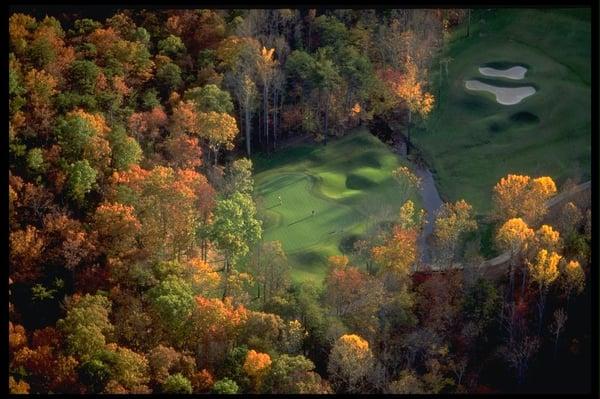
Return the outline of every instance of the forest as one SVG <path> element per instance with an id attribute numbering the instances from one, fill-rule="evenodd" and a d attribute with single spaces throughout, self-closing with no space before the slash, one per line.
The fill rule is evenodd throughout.
<path id="1" fill-rule="evenodd" d="M 106 17 L 76 12 L 8 13 L 8 225 L 9 233 L 8 330 L 8 389 L 11 394 L 303 394 L 590 393 L 593 338 L 592 333 L 591 102 L 590 9 L 135 9 L 117 9 Z M 511 91 L 521 90 L 516 99 L 500 97 Z"/>

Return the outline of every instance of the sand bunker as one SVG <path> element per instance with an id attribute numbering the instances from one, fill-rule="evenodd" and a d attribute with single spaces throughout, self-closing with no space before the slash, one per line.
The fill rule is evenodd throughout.
<path id="1" fill-rule="evenodd" d="M 519 80 L 524 78 L 527 71 L 527 69 L 521 66 L 515 66 L 508 69 L 501 70 L 499 69 L 488 67 L 480 67 L 479 71 L 482 75 L 494 77 L 502 77 L 510 79 Z"/>
<path id="2" fill-rule="evenodd" d="M 513 87 L 500 87 L 487 84 L 477 80 L 465 80 L 465 85 L 468 90 L 485 91 L 495 94 L 497 103 L 504 105 L 512 105 L 517 104 L 527 97 L 532 95 L 537 91 L 533 86 Z"/>

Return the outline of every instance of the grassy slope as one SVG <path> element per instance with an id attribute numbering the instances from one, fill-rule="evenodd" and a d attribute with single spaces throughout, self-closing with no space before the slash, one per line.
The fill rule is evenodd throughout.
<path id="1" fill-rule="evenodd" d="M 440 192 L 445 199 L 453 201 L 462 198 L 473 204 L 479 214 L 486 214 L 490 208 L 491 188 L 506 173 L 520 173 L 534 175 L 551 175 L 559 184 L 569 177 L 590 178 L 591 101 L 590 12 L 583 10 L 551 10 L 505 9 L 490 11 L 480 10 L 472 14 L 471 37 L 464 39 L 464 28 L 456 31 L 444 55 L 454 59 L 449 66 L 449 77 L 444 79 L 440 96 L 438 81 L 438 68 L 433 69 L 434 93 L 438 94 L 438 104 L 424 130 L 413 135 L 414 139 L 433 168 Z M 482 64 L 501 61 L 524 64 L 530 68 L 522 81 L 494 78 L 499 81 L 532 84 L 538 89 L 537 93 L 518 104 L 510 106 L 498 105 L 491 93 L 467 91 L 464 87 L 465 79 L 482 78 L 477 69 Z M 516 121 L 510 118 L 519 113 L 528 113 L 538 117 L 540 121 Z"/>
<path id="2" fill-rule="evenodd" d="M 294 281 L 312 280 L 319 284 L 325 276 L 327 256 L 342 254 L 340 246 L 353 237 L 365 233 L 369 214 L 378 213 L 383 215 L 380 219 L 393 219 L 408 194 L 419 206 L 420 200 L 414 193 L 402 194 L 391 176 L 392 170 L 405 163 L 384 144 L 363 129 L 331 142 L 326 145 L 302 145 L 279 151 L 270 158 L 258 157 L 254 158 L 255 172 L 255 195 L 264 224 L 264 241 L 280 240 L 293 267 L 292 277 Z M 281 196 L 283 204 L 279 205 L 277 196 Z M 315 217 L 311 216 L 311 210 L 315 210 Z"/>

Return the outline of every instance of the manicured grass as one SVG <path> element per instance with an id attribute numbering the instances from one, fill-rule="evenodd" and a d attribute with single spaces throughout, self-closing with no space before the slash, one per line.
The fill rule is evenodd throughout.
<path id="1" fill-rule="evenodd" d="M 509 173 L 552 176 L 559 186 L 570 176 L 588 180 L 591 172 L 591 37 L 590 10 L 564 10 L 499 9 L 473 11 L 470 38 L 464 38 L 465 30 L 461 29 L 455 32 L 443 55 L 452 57 L 447 79 L 444 72 L 441 94 L 439 87 L 439 68 L 433 68 L 432 90 L 437 98 L 436 108 L 421 130 L 415 129 L 412 137 L 433 169 L 440 193 L 444 199 L 453 201 L 463 198 L 473 205 L 478 214 L 486 214 L 490 210 L 492 188 L 500 178 Z M 533 85 L 538 91 L 518 104 L 509 106 L 498 104 L 491 93 L 465 90 L 464 80 L 474 78 L 501 86 Z M 485 77 L 477 70 L 483 65 L 501 67 L 520 65 L 529 68 L 523 80 Z"/>
<path id="2" fill-rule="evenodd" d="M 414 191 L 403 193 L 392 177 L 392 170 L 406 163 L 396 155 L 384 144 L 364 129 L 359 129 L 341 138 L 332 140 L 325 146 L 321 144 L 301 145 L 278 151 L 269 158 L 259 156 L 254 158 L 255 178 L 255 195 L 259 208 L 259 216 L 263 219 L 264 241 L 280 240 L 292 266 L 292 279 L 297 282 L 311 280 L 320 285 L 325 275 L 328 256 L 346 253 L 354 240 L 367 232 L 368 226 L 376 222 L 393 220 L 404 201 L 410 198 L 420 207 L 420 199 Z M 283 201 L 279 205 L 279 195 Z"/>

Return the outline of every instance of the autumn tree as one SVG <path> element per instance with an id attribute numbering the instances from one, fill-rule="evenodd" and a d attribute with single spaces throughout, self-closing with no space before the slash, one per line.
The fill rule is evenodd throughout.
<path id="1" fill-rule="evenodd" d="M 264 393 L 283 394 L 316 394 L 331 393 L 331 389 L 326 381 L 322 380 L 320 376 L 314 371 L 314 366 L 313 362 L 301 355 L 293 356 L 282 354 L 273 360 L 265 377 L 262 385 Z"/>
<path id="2" fill-rule="evenodd" d="M 269 102 L 270 98 L 269 91 L 271 85 L 274 77 L 274 71 L 278 62 L 274 58 L 274 48 L 268 49 L 263 46 L 260 52 L 260 56 L 257 61 L 257 75 L 259 76 L 263 89 L 262 97 L 263 103 L 263 120 L 267 149 L 269 148 Z"/>
<path id="3" fill-rule="evenodd" d="M 498 231 L 495 239 L 498 246 L 504 250 L 509 251 L 510 255 L 510 269 L 509 271 L 511 291 L 514 287 L 515 257 L 519 256 L 523 250 L 527 248 L 534 235 L 534 231 L 520 218 L 514 218 L 505 222 Z"/>
<path id="4" fill-rule="evenodd" d="M 159 137 L 163 128 L 167 127 L 168 118 L 162 106 L 157 104 L 148 111 L 142 112 L 135 112 L 130 115 L 128 119 L 128 126 L 134 137 L 138 142 L 143 143 L 147 146 Z M 185 123 L 186 118 L 182 115 L 178 115 L 177 108 L 173 110 L 173 121 L 174 125 L 172 129 L 176 130 L 179 129 L 183 131 L 187 126 Z M 182 122 L 176 122 L 178 117 L 182 118 Z"/>
<path id="5" fill-rule="evenodd" d="M 559 269 L 559 263 L 562 257 L 555 252 L 550 252 L 545 249 L 539 251 L 535 261 L 533 262 L 526 262 L 532 281 L 536 283 L 539 297 L 538 298 L 538 314 L 539 330 L 541 331 L 544 310 L 547 296 L 550 285 L 558 278 L 560 272 Z"/>
<path id="6" fill-rule="evenodd" d="M 347 265 L 348 259 L 344 257 L 330 257 L 330 266 L 325 281 L 325 300 L 336 315 L 341 317 L 348 326 L 359 332 L 365 337 L 369 338 L 374 336 L 377 330 L 379 308 L 385 297 L 383 286 L 380 281 L 355 267 Z"/>
<path id="7" fill-rule="evenodd" d="M 559 217 L 558 225 L 559 229 L 563 234 L 565 236 L 572 234 L 583 219 L 583 215 L 580 209 L 572 202 L 567 202 L 562 208 Z"/>
<path id="8" fill-rule="evenodd" d="M 493 198 L 494 208 L 497 216 L 500 220 L 521 217 L 529 224 L 535 224 L 547 213 L 547 206 L 546 201 L 556 193 L 556 186 L 553 180 L 549 177 L 541 177 L 533 179 L 528 176 L 510 174 L 501 179 L 494 187 L 493 192 Z"/>
<path id="9" fill-rule="evenodd" d="M 399 376 L 399 378 L 391 382 L 387 388 L 386 393 L 395 394 L 421 394 L 425 393 L 425 389 L 422 382 L 416 374 L 411 370 L 402 370 Z"/>
<path id="10" fill-rule="evenodd" d="M 558 342 L 560 334 L 564 331 L 565 325 L 568 319 L 567 314 L 564 309 L 560 308 L 554 311 L 553 317 L 553 321 L 549 327 L 550 332 L 554 335 L 554 358 L 556 358 Z"/>
<path id="11" fill-rule="evenodd" d="M 561 289 L 561 293 L 567 298 L 567 307 L 572 294 L 580 294 L 584 290 L 586 281 L 585 280 L 585 273 L 579 262 L 575 260 L 572 260 L 568 262 L 561 262 L 560 278 L 559 283 Z"/>
<path id="12" fill-rule="evenodd" d="M 409 199 L 411 195 L 415 193 L 421 186 L 421 178 L 414 174 L 408 167 L 404 166 L 400 166 L 392 171 L 392 177 L 400 189 L 400 194 L 405 201 Z"/>
<path id="13" fill-rule="evenodd" d="M 453 203 L 444 203 L 438 212 L 435 220 L 434 235 L 437 245 L 441 253 L 441 262 L 446 263 L 451 262 L 455 257 L 460 238 L 464 234 L 477 229 L 477 224 L 472 214 L 472 206 L 463 200 Z"/>
<path id="14" fill-rule="evenodd" d="M 379 273 L 391 273 L 400 283 L 404 287 L 407 283 L 407 277 L 412 273 L 412 268 L 417 260 L 417 231 L 414 229 L 405 229 L 395 225 L 390 235 L 386 237 L 383 245 L 376 246 L 372 248 L 372 256 L 375 261 L 381 268 Z"/>
<path id="15" fill-rule="evenodd" d="M 262 299 L 263 303 L 269 302 L 274 297 L 283 295 L 290 282 L 290 267 L 286 256 L 280 241 L 270 241 L 259 244 L 253 251 L 250 264 L 252 268 L 253 275 L 257 282 L 257 297 Z"/>
<path id="16" fill-rule="evenodd" d="M 213 366 L 222 360 L 227 348 L 230 348 L 232 344 L 239 334 L 247 319 L 247 311 L 245 307 L 241 306 L 233 307 L 230 297 L 223 301 L 216 298 L 208 298 L 201 296 L 195 298 L 196 304 L 192 316 L 192 330 L 189 336 L 195 338 L 192 340 L 188 340 L 186 345 L 197 354 L 201 366 Z"/>
<path id="17" fill-rule="evenodd" d="M 12 231 L 9 237 L 10 257 L 9 255 L 10 269 L 10 276 L 16 282 L 24 282 L 35 281 L 42 274 L 41 264 L 43 249 L 45 245 L 45 240 L 42 233 L 34 226 L 27 225 L 25 229 L 16 230 Z"/>
<path id="18" fill-rule="evenodd" d="M 109 255 L 117 255 L 132 250 L 135 246 L 136 235 L 141 231 L 141 225 L 134 213 L 133 207 L 117 203 L 103 203 L 96 209 L 94 217 L 94 226 L 100 237 L 100 241 Z"/>
<path id="19" fill-rule="evenodd" d="M 425 118 L 432 110 L 434 103 L 434 97 L 431 93 L 424 91 L 421 80 L 419 77 L 418 68 L 410 55 L 407 55 L 404 64 L 404 73 L 399 81 L 393 82 L 392 85 L 395 95 L 404 103 L 408 111 L 408 132 L 407 137 L 408 141 L 407 150 L 408 154 L 410 145 L 410 129 L 413 113 Z"/>
<path id="20" fill-rule="evenodd" d="M 211 111 L 207 113 L 200 113 L 198 116 L 198 121 L 199 135 L 207 141 L 210 149 L 213 151 L 214 157 L 214 164 L 217 165 L 218 154 L 221 147 L 224 147 L 229 150 L 233 149 L 233 141 L 239 131 L 236 120 L 228 114 Z"/>
<path id="21" fill-rule="evenodd" d="M 335 343 L 331 351 L 327 368 L 332 383 L 338 392 L 360 392 L 365 380 L 372 370 L 373 364 L 373 355 L 369 347 L 369 343 L 359 336 L 352 334 L 341 336 Z"/>
<path id="22" fill-rule="evenodd" d="M 261 389 L 262 381 L 270 366 L 272 362 L 270 356 L 265 353 L 256 352 L 255 350 L 250 350 L 247 354 L 243 367 L 244 372 L 249 375 L 253 382 L 253 391 L 260 391 Z"/>
<path id="23" fill-rule="evenodd" d="M 169 254 L 178 258 L 194 244 L 197 224 L 212 207 L 214 191 L 204 176 L 199 173 L 189 169 L 175 169 L 159 166 L 147 171 L 136 165 L 126 172 L 115 173 L 113 177 L 116 187 L 112 195 L 117 202 L 134 207 L 138 219 L 142 225 L 141 241 L 144 248 L 149 251 L 155 256 L 163 256 Z"/>

